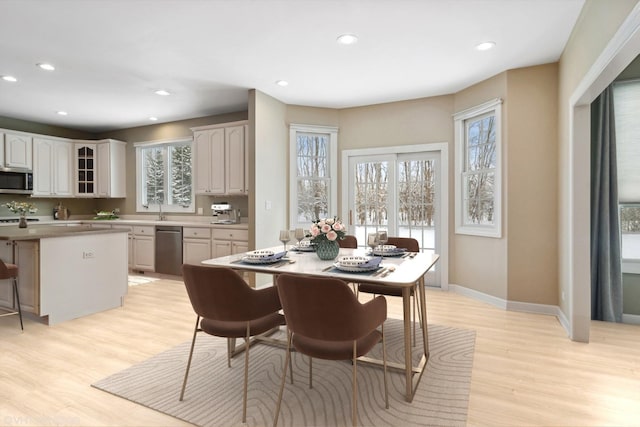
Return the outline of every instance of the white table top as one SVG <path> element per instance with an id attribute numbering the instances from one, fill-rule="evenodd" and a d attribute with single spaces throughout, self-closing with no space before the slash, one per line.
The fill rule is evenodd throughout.
<path id="1" fill-rule="evenodd" d="M 383 276 L 379 275 L 375 276 L 371 273 L 348 273 L 331 267 L 341 256 L 352 255 L 366 255 L 368 249 L 341 249 L 336 260 L 326 261 L 320 260 L 315 252 L 297 252 L 289 250 L 286 258 L 296 262 L 290 263 L 260 264 L 249 264 L 241 261 L 245 254 L 239 254 L 201 261 L 205 265 L 228 267 L 239 270 L 270 274 L 279 274 L 286 273 L 317 276 L 334 277 L 353 282 L 360 282 L 375 283 L 411 287 L 438 261 L 440 255 L 428 253 L 417 253 L 414 258 L 404 257 L 383 257 L 380 267 L 394 266 L 395 270 Z M 283 250 L 282 246 L 267 248 L 277 253 Z"/>

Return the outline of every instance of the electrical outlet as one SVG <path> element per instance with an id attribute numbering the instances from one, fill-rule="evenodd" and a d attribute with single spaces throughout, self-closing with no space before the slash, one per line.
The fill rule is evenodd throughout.
<path id="1" fill-rule="evenodd" d="M 561 300 L 564 301 L 565 299 L 565 293 L 563 290 L 561 293 Z"/>
<path id="2" fill-rule="evenodd" d="M 197 209 L 197 214 L 199 215 L 203 215 L 203 207 L 202 209 L 201 207 Z"/>
<path id="3" fill-rule="evenodd" d="M 90 259 L 94 258 L 94 252 L 83 252 L 83 259 Z"/>
<path id="4" fill-rule="evenodd" d="M 272 202 L 270 200 L 266 200 L 265 203 L 265 210 L 271 210 L 272 206 Z"/>

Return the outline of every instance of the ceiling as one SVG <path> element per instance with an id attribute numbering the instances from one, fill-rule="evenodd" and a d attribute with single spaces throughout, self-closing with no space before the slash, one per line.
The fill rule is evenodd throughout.
<path id="1" fill-rule="evenodd" d="M 334 108 L 344 108 L 454 93 L 505 70 L 558 61 L 585 0 L 73 0 L 0 0 L 0 76 L 16 76 L 17 82 L 0 81 L 0 116 L 96 132 L 154 124 L 148 118 L 157 116 L 159 123 L 247 109 L 248 89 L 257 89 L 287 104 Z M 337 36 L 346 33 L 358 35 L 358 42 L 347 46 L 336 43 Z M 481 52 L 474 47 L 485 40 L 497 43 L 493 49 Z M 43 71 L 35 65 L 44 62 L 54 64 L 56 71 Z M 168 97 L 154 94 L 158 88 L 172 92 Z M 284 88 L 275 84 L 282 79 L 290 84 Z M 67 116 L 57 115 L 57 111 L 67 111 Z"/>

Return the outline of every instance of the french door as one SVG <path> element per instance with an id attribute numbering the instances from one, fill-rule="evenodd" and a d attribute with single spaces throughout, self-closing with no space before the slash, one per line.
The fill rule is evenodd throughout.
<path id="1" fill-rule="evenodd" d="M 443 177 L 441 169 L 441 151 L 378 153 L 367 154 L 353 150 L 347 153 L 348 173 L 348 221 L 349 233 L 355 235 L 360 246 L 366 246 L 366 237 L 368 233 L 386 230 L 390 236 L 415 238 L 418 242 L 422 252 L 443 254 L 443 238 L 447 238 L 442 231 L 442 199 Z M 441 271 L 443 265 L 440 261 L 426 276 L 426 285 L 440 287 L 442 283 Z"/>

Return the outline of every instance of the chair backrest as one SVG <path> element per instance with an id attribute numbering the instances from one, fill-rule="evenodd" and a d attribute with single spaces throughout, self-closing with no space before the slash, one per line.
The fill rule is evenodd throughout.
<path id="1" fill-rule="evenodd" d="M 388 237 L 387 245 L 393 245 L 399 248 L 404 248 L 410 252 L 419 252 L 420 248 L 419 244 L 417 240 L 413 238 L 399 237 Z"/>
<path id="2" fill-rule="evenodd" d="M 288 328 L 294 333 L 314 339 L 330 341 L 339 341 L 352 340 L 361 337 L 365 328 L 362 324 L 363 307 L 346 282 L 335 278 L 313 277 L 296 275 L 280 274 L 277 283 L 278 292 Z M 384 316 L 386 319 L 386 304 L 384 304 Z"/>
<path id="3" fill-rule="evenodd" d="M 338 242 L 340 248 L 348 248 L 357 249 L 358 245 L 356 236 L 350 235 L 345 235 L 343 239 L 339 239 Z"/>
<path id="4" fill-rule="evenodd" d="M 190 300 L 194 310 L 199 316 L 210 319 L 228 321 L 242 321 L 251 320 L 253 290 L 240 275 L 230 268 L 222 267 L 192 265 L 184 264 L 182 268 L 184 283 Z"/>

